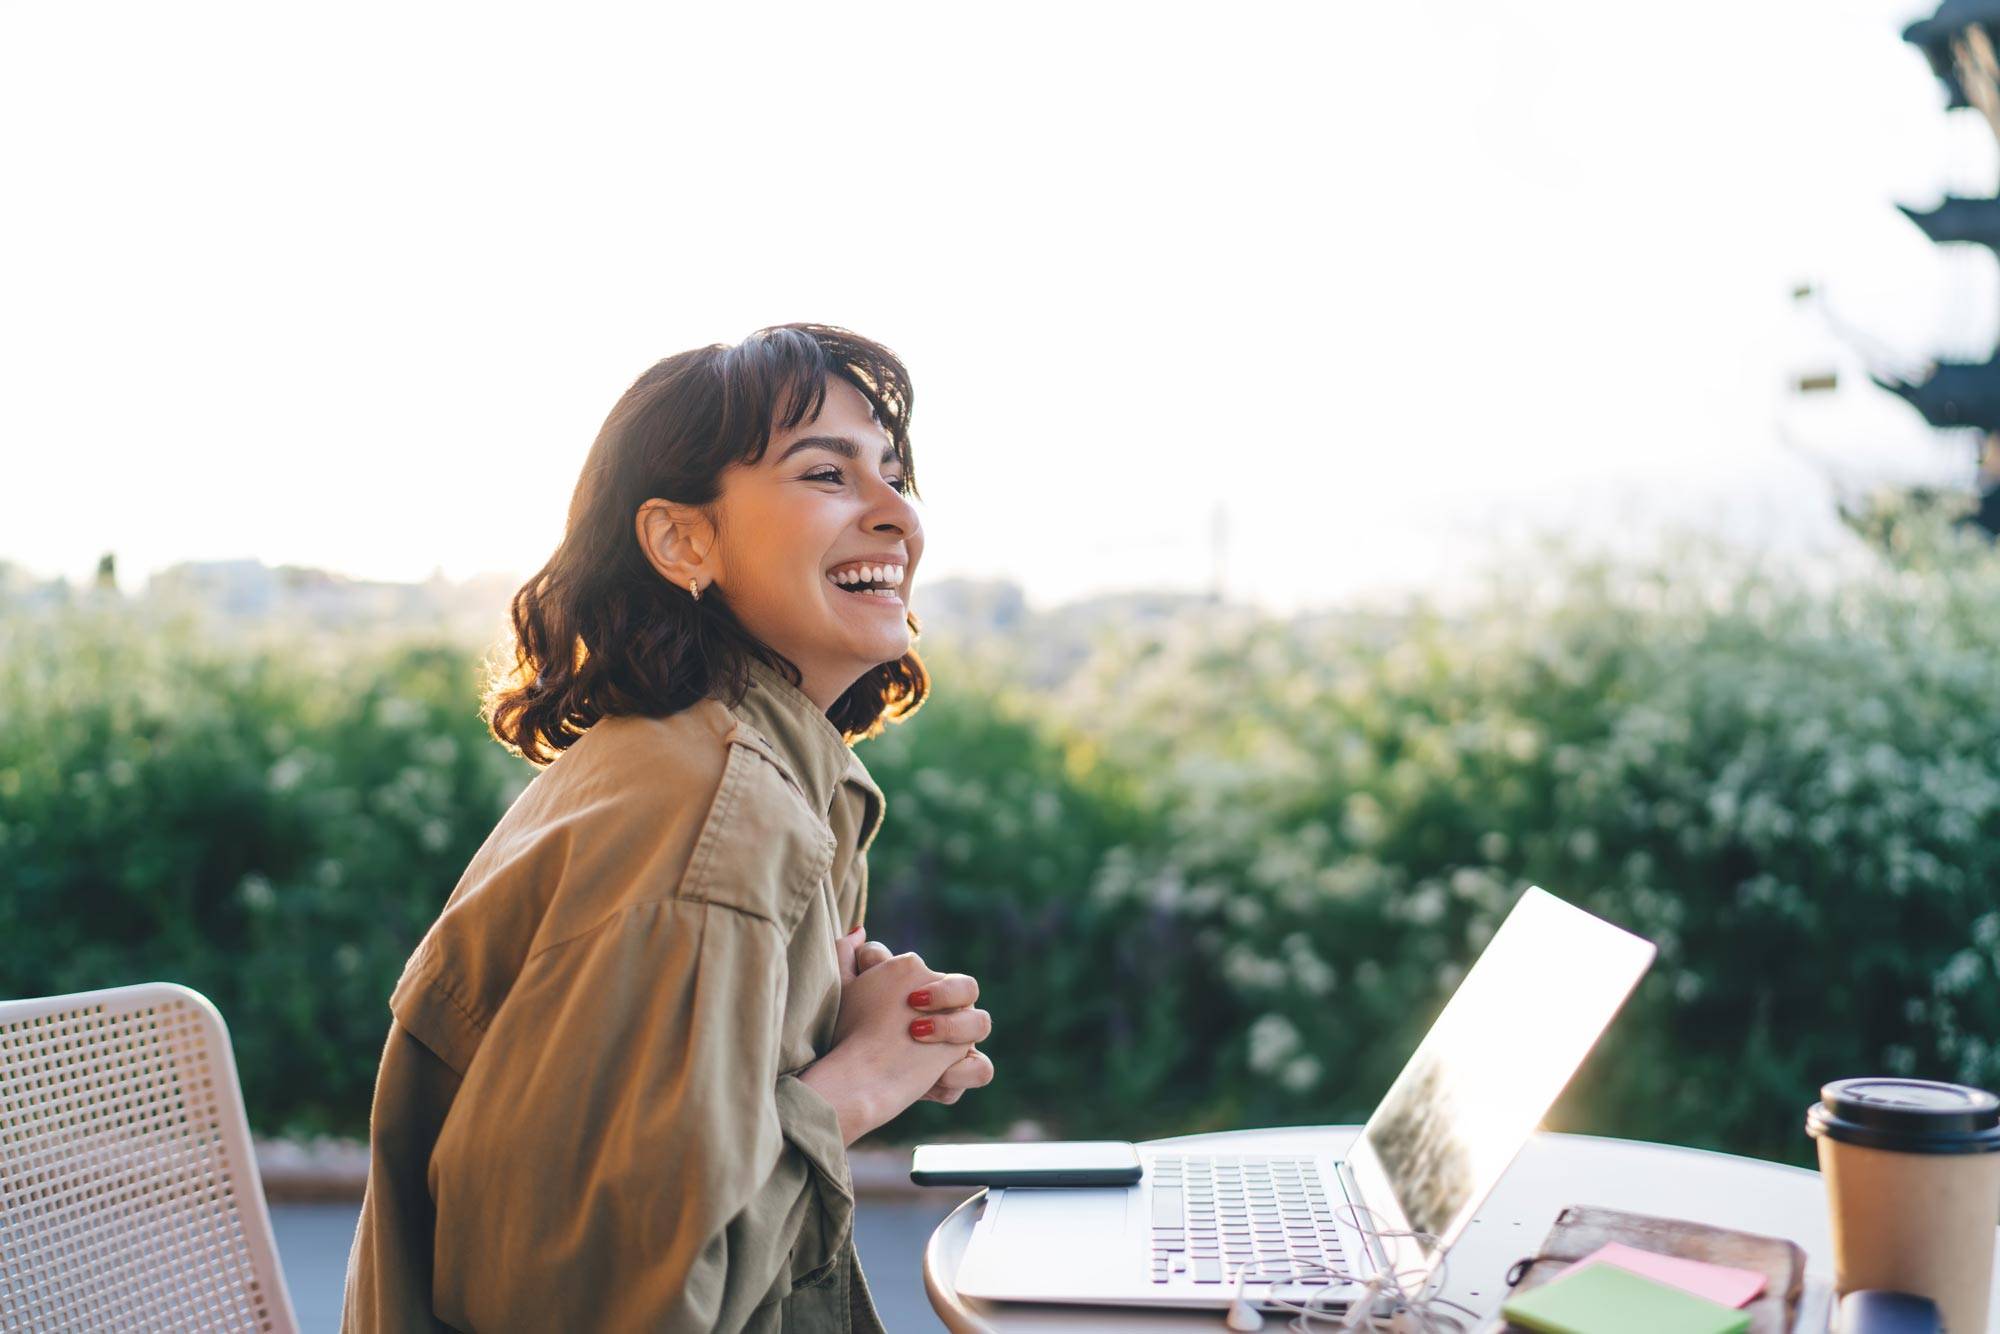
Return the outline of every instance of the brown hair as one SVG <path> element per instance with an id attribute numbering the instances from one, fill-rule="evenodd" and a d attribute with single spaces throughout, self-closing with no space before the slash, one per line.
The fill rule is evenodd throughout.
<path id="1" fill-rule="evenodd" d="M 662 577 L 648 561 L 635 531 L 635 514 L 650 497 L 706 507 L 720 498 L 722 473 L 731 463 L 761 460 L 775 430 L 790 430 L 821 411 L 829 376 L 838 376 L 863 394 L 892 442 L 912 494 L 916 491 L 908 428 L 913 393 L 905 366 L 888 348 L 832 325 L 790 324 L 760 329 L 736 345 L 714 344 L 662 359 L 637 378 L 609 413 L 583 465 L 557 552 L 512 598 L 513 660 L 492 670 L 483 711 L 494 737 L 532 762 L 544 766 L 601 717 L 624 714 L 669 716 L 722 689 L 737 704 L 748 686 L 748 659 L 758 658 L 798 685 L 803 677 L 796 665 L 751 634 L 736 618 L 721 587 L 705 588 L 699 600 Z M 929 691 L 929 675 L 913 650 L 865 673 L 828 710 L 829 719 L 849 741 L 874 735 L 918 707 Z M 913 612 L 905 614 L 913 635 L 922 628 Z"/>

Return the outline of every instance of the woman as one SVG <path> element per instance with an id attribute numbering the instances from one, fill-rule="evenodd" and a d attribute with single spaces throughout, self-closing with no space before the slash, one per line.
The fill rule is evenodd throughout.
<path id="1" fill-rule="evenodd" d="M 924 1097 L 948 1103 L 992 1078 L 974 980 L 862 941 L 868 850 L 885 801 L 849 744 L 916 710 L 928 690 L 907 598 L 925 540 L 912 495 L 908 373 L 888 349 L 835 327 L 791 324 L 665 359 L 641 376 L 612 410 L 582 469 L 560 548 L 513 600 L 514 660 L 488 692 L 494 735 L 543 768 L 482 846 L 398 981 L 372 1112 L 370 1180 L 347 1276 L 345 1330 L 881 1330 L 854 1250 L 847 1145 Z"/>

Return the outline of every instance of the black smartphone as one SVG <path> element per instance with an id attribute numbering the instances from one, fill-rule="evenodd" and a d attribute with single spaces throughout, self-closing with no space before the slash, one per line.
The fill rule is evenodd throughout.
<path id="1" fill-rule="evenodd" d="M 1111 1186 L 1135 1184 L 1142 1178 L 1142 1167 L 1134 1144 L 1123 1141 L 1058 1141 L 1042 1142 L 919 1145 L 913 1150 L 911 1181 L 922 1186 Z"/>

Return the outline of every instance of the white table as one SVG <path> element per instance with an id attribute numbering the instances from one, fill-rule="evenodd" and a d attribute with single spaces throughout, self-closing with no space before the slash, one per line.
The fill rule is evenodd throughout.
<path id="1" fill-rule="evenodd" d="M 1446 1296 L 1484 1314 L 1494 1314 L 1507 1294 L 1504 1275 L 1515 1261 L 1533 1254 L 1562 1207 L 1590 1204 L 1729 1227 L 1794 1240 L 1807 1252 L 1810 1281 L 1800 1327 L 1823 1330 L 1832 1274 L 1832 1255 L 1823 1188 L 1817 1172 L 1719 1153 L 1590 1136 L 1539 1133 L 1533 1137 L 1450 1254 Z M 985 1198 L 983 1190 L 956 1208 L 932 1234 L 924 1256 L 924 1281 L 935 1311 L 954 1334 L 1008 1334 L 1012 1331 L 1222 1330 L 1221 1310 L 1181 1311 L 987 1302 L 957 1296 L 952 1282 Z M 1360 1130 L 1358 1125 L 1242 1131 L 1177 1137 L 1150 1142 L 1148 1146 L 1230 1153 L 1343 1153 Z M 1283 1330 L 1285 1316 L 1267 1315 L 1266 1331 Z"/>

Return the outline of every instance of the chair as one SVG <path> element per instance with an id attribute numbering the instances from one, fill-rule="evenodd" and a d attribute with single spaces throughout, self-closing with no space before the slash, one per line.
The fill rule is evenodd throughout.
<path id="1" fill-rule="evenodd" d="M 54 997 L 0 1002 L 0 1331 L 61 1329 L 297 1331 L 296 1319 L 279 1264 L 225 1024 L 216 1008 L 198 992 L 169 983 L 148 983 Z"/>

